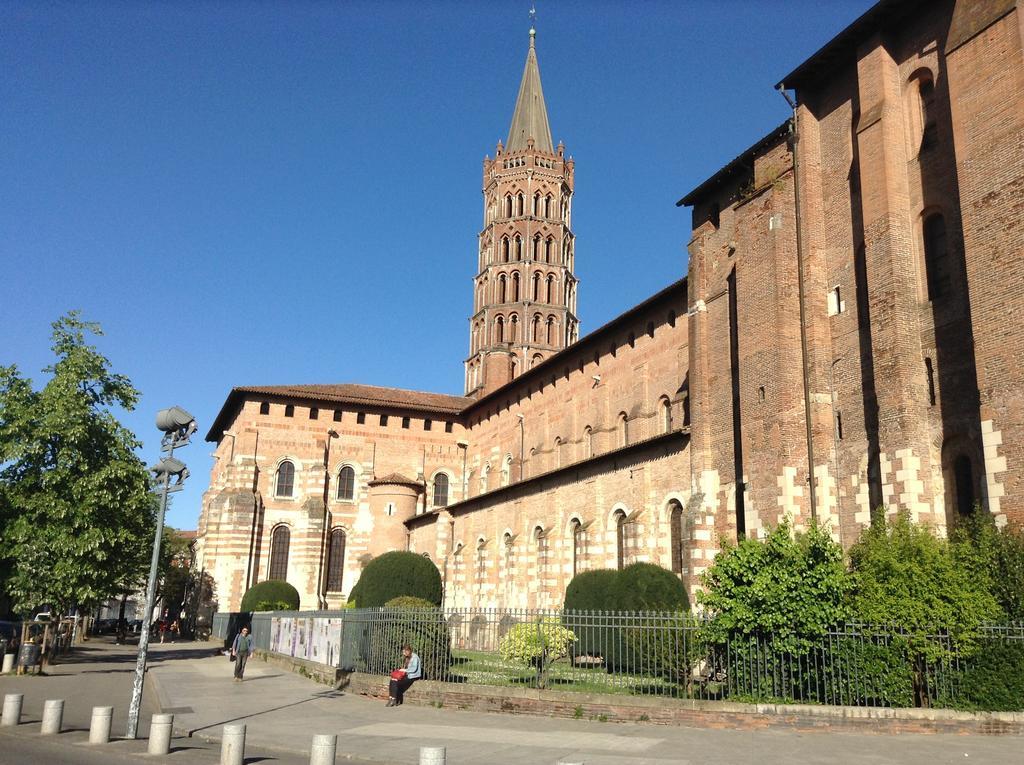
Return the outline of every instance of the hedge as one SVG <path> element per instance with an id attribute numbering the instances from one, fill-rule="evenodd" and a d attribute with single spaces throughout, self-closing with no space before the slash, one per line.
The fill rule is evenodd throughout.
<path id="1" fill-rule="evenodd" d="M 300 602 L 300 596 L 295 587 L 282 580 L 266 580 L 251 587 L 243 596 L 240 607 L 241 612 L 288 610 L 298 610 Z"/>

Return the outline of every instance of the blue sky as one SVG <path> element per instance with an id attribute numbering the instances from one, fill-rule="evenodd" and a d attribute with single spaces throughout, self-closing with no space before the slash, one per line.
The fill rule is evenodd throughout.
<path id="1" fill-rule="evenodd" d="M 144 459 L 156 461 L 158 440 L 152 424 L 156 409 L 176 404 L 193 411 L 205 433 L 232 385 L 355 382 L 461 393 L 477 235 L 481 224 L 481 162 L 507 134 L 528 42 L 527 2 L 8 2 L 0 7 L 0 282 L 0 364 L 14 363 L 41 384 L 51 321 L 74 307 L 105 328 L 99 346 L 144 394 L 139 408 L 122 419 L 145 441 Z M 577 162 L 574 224 L 582 333 L 590 331 L 685 273 L 690 216 L 674 202 L 789 115 L 773 84 L 869 7 L 869 0 L 718 0 L 714 2 L 566 2 L 538 3 L 538 55 L 554 141 L 563 140 Z M 194 528 L 209 473 L 211 445 L 199 441 L 180 454 L 193 471 L 189 486 L 175 498 L 169 523 Z"/>

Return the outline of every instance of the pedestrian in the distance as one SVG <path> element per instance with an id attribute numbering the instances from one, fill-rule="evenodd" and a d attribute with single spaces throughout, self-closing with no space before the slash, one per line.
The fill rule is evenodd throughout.
<path id="1" fill-rule="evenodd" d="M 234 660 L 235 665 L 234 672 L 234 682 L 242 682 L 246 663 L 254 648 L 254 642 L 252 638 L 249 634 L 249 627 L 243 626 L 240 632 L 234 640 L 231 650 L 231 656 Z"/>
<path id="2" fill-rule="evenodd" d="M 411 646 L 407 644 L 402 648 L 403 660 L 403 667 L 392 672 L 389 687 L 389 700 L 386 706 L 392 707 L 403 704 L 404 694 L 414 681 L 421 678 L 422 674 L 420 657 L 414 652 Z"/>

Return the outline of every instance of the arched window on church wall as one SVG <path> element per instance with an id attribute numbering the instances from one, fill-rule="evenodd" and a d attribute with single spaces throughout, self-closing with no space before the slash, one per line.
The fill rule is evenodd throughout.
<path id="1" fill-rule="evenodd" d="M 555 468 L 560 468 L 562 459 L 562 440 L 560 437 L 556 437 L 554 441 L 554 454 Z"/>
<path id="2" fill-rule="evenodd" d="M 275 527 L 271 534 L 271 548 L 268 571 L 268 579 L 286 581 L 287 577 L 289 551 L 290 543 L 290 529 L 282 524 Z"/>
<path id="3" fill-rule="evenodd" d="M 516 215 L 520 216 L 524 215 L 524 196 L 521 192 L 517 194 L 516 201 Z"/>
<path id="4" fill-rule="evenodd" d="M 911 144 L 909 148 L 911 156 L 916 156 L 934 140 L 936 127 L 936 103 L 935 84 L 931 70 L 926 67 L 914 72 L 908 79 L 905 91 L 906 114 L 908 129 L 908 136 Z"/>
<path id="5" fill-rule="evenodd" d="M 513 314 L 510 321 L 509 342 L 515 343 L 519 341 L 518 334 L 518 314 Z"/>
<path id="6" fill-rule="evenodd" d="M 617 570 L 621 570 L 625 567 L 626 551 L 626 523 L 627 517 L 625 512 L 621 509 L 616 511 L 613 517 L 615 536 L 616 566 Z"/>
<path id="7" fill-rule="evenodd" d="M 498 316 L 495 320 L 494 329 L 495 334 L 494 341 L 496 343 L 504 343 L 504 320 L 502 316 Z"/>
<path id="8" fill-rule="evenodd" d="M 620 412 L 618 416 L 619 434 L 618 432 L 620 446 L 625 446 L 629 444 L 628 417 L 625 412 Z"/>
<path id="9" fill-rule="evenodd" d="M 519 302 L 520 298 L 520 280 L 519 273 L 517 272 L 512 274 L 512 297 L 511 302 Z"/>
<path id="10" fill-rule="evenodd" d="M 507 277 L 505 274 L 501 274 L 498 279 L 498 302 L 503 303 L 507 302 Z"/>
<path id="11" fill-rule="evenodd" d="M 546 301 L 549 305 L 554 303 L 554 291 L 555 277 L 552 275 L 548 275 L 546 282 Z"/>
<path id="12" fill-rule="evenodd" d="M 544 218 L 551 218 L 552 200 L 552 195 L 547 195 L 544 200 Z"/>
<path id="13" fill-rule="evenodd" d="M 587 426 L 584 430 L 583 439 L 583 444 L 584 458 L 590 458 L 594 455 L 593 446 L 593 432 L 591 427 Z"/>
<path id="14" fill-rule="evenodd" d="M 294 481 L 295 469 L 294 465 L 291 461 L 285 460 L 279 464 L 276 476 L 275 487 L 275 496 L 280 497 L 292 497 L 294 492 Z"/>
<path id="15" fill-rule="evenodd" d="M 339 471 L 338 478 L 338 483 L 336 497 L 339 501 L 353 501 L 355 496 L 355 470 L 350 466 L 345 466 Z"/>
<path id="16" fill-rule="evenodd" d="M 548 554 L 549 550 L 548 541 L 548 536 L 541 526 L 536 526 L 533 532 L 533 536 L 536 548 L 537 564 L 537 576 L 540 577 L 546 573 L 548 564 Z"/>
<path id="17" fill-rule="evenodd" d="M 541 276 L 539 272 L 535 272 L 533 276 L 532 283 L 532 292 L 534 301 L 539 301 L 540 285 Z"/>
<path id="18" fill-rule="evenodd" d="M 326 587 L 328 592 L 341 592 L 343 588 L 344 561 L 346 542 L 346 536 L 344 530 L 340 528 L 336 528 L 331 531 L 329 538 L 327 583 Z"/>
<path id="19" fill-rule="evenodd" d="M 533 237 L 532 244 L 531 258 L 535 261 L 539 259 L 540 252 L 540 248 L 541 236 L 538 234 Z"/>
<path id="20" fill-rule="evenodd" d="M 923 249 L 927 296 L 929 300 L 935 300 L 948 294 L 951 287 L 950 262 L 946 224 L 944 217 L 940 212 L 932 212 L 922 220 L 922 245 Z"/>
<path id="21" fill-rule="evenodd" d="M 501 243 L 501 254 L 502 262 L 508 263 L 510 259 L 510 245 L 508 237 L 503 237 Z"/>
<path id="22" fill-rule="evenodd" d="M 522 260 L 523 254 L 523 241 L 520 235 L 516 234 L 515 239 L 514 245 L 515 253 L 515 260 L 518 261 Z"/>
<path id="23" fill-rule="evenodd" d="M 549 316 L 546 323 L 546 343 L 549 345 L 555 345 L 555 320 L 553 316 Z"/>
<path id="24" fill-rule="evenodd" d="M 513 215 L 513 202 L 511 194 L 505 196 L 505 217 L 510 219 Z"/>
<path id="25" fill-rule="evenodd" d="M 506 455 L 506 456 L 502 463 L 501 480 L 501 486 L 505 486 L 509 485 L 511 478 L 512 459 L 511 455 Z"/>
<path id="26" fill-rule="evenodd" d="M 541 205 L 541 196 L 539 192 L 536 192 L 533 197 L 533 203 L 532 214 L 536 217 L 540 217 Z"/>
<path id="27" fill-rule="evenodd" d="M 683 508 L 679 502 L 672 500 L 669 504 L 668 512 L 670 528 L 670 554 L 671 570 L 678 575 L 682 575 L 684 562 L 683 551 Z"/>
<path id="28" fill-rule="evenodd" d="M 672 430 L 673 424 L 671 401 L 667 396 L 663 396 L 660 400 L 660 405 L 662 416 L 662 432 L 666 433 Z"/>
<path id="29" fill-rule="evenodd" d="M 449 497 L 449 478 L 447 474 L 443 473 L 439 473 L 434 477 L 433 490 L 433 507 L 444 507 L 448 505 Z"/>
<path id="30" fill-rule="evenodd" d="M 533 316 L 532 327 L 532 342 L 536 343 L 541 341 L 541 316 L 538 314 Z"/>
<path id="31" fill-rule="evenodd" d="M 553 250 L 554 250 L 554 242 L 553 238 L 549 237 L 545 240 L 544 251 L 544 259 L 545 263 L 551 263 Z"/>

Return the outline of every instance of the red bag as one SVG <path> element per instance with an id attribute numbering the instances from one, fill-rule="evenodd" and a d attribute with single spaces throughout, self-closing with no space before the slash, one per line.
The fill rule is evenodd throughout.
<path id="1" fill-rule="evenodd" d="M 406 675 L 406 671 L 403 669 L 394 669 L 390 674 L 391 679 L 395 680 L 399 680 L 403 679 Z"/>

